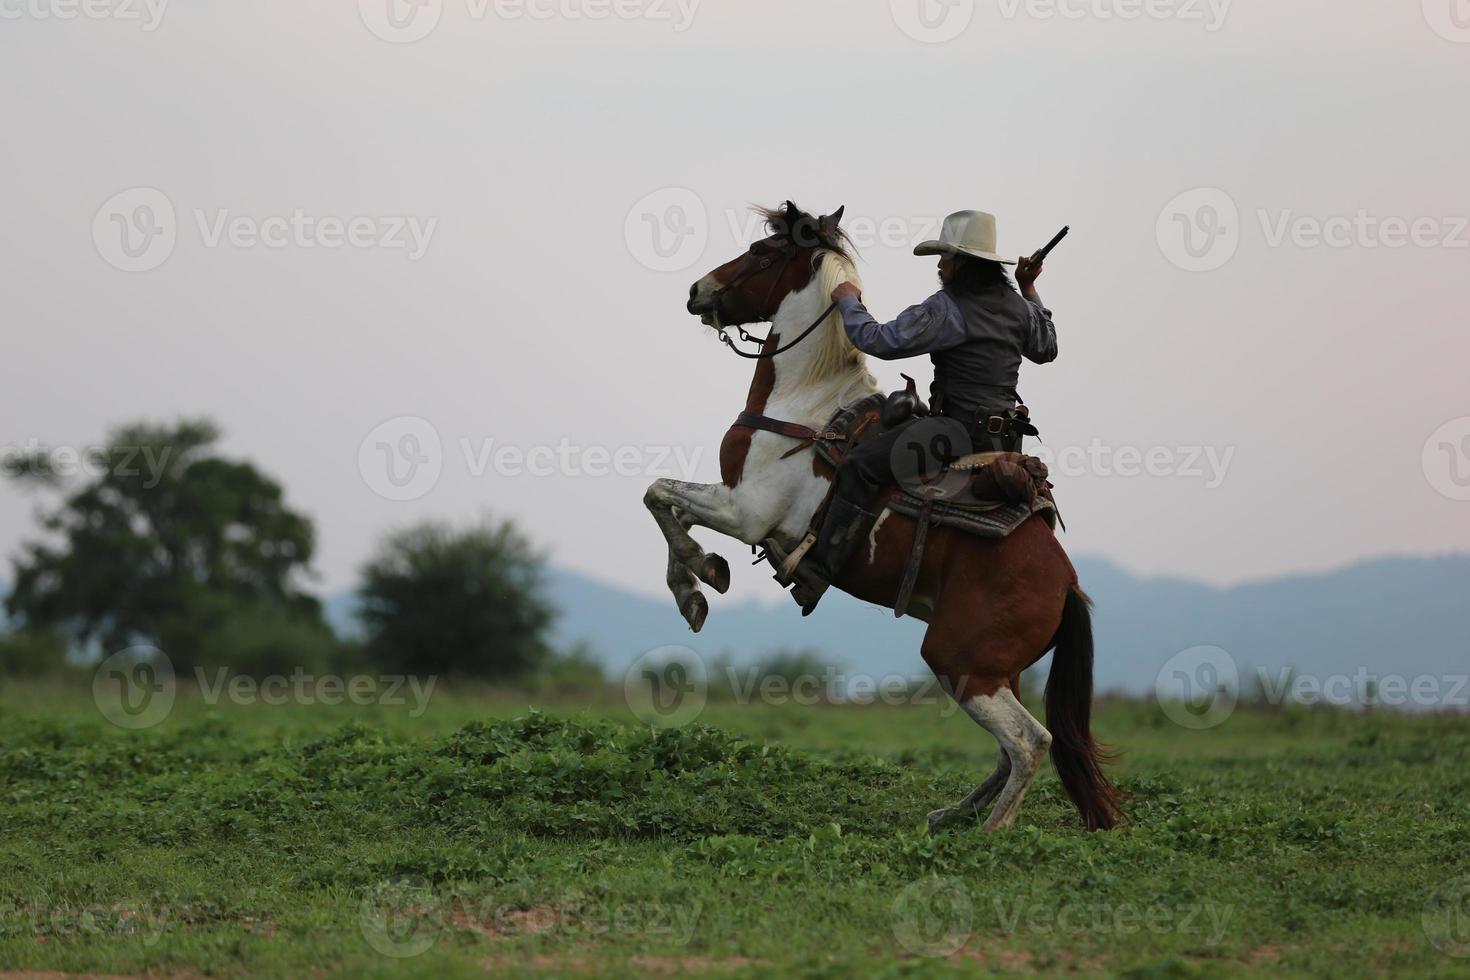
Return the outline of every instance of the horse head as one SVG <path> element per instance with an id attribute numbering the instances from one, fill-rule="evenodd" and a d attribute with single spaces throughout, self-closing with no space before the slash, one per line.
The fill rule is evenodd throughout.
<path id="1" fill-rule="evenodd" d="M 747 251 L 710 272 L 691 287 L 687 310 L 712 326 L 736 326 L 756 322 L 772 321 L 786 298 L 808 288 L 826 255 L 833 252 L 850 265 L 850 242 L 840 226 L 844 207 L 827 216 L 813 217 L 789 201 L 780 209 L 756 209 L 766 220 L 767 237 L 753 243 Z"/>

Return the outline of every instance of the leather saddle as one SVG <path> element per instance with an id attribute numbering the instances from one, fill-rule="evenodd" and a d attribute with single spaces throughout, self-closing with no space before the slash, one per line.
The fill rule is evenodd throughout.
<path id="1" fill-rule="evenodd" d="M 942 526 L 985 538 L 997 539 L 1009 536 L 1033 516 L 1040 515 L 1054 531 L 1061 521 L 1044 461 L 1021 453 L 988 452 L 969 455 L 946 463 L 934 477 L 920 481 L 902 481 L 885 490 L 880 500 L 885 510 L 915 519 L 917 526 L 894 608 L 896 616 L 905 616 L 916 585 L 930 526 Z M 835 469 L 854 447 L 927 412 L 915 393 L 913 380 L 905 376 L 909 389 L 891 395 L 875 394 L 838 412 L 811 443 L 818 457 Z M 769 541 L 766 548 L 780 572 L 788 576 L 814 541 L 830 499 L 817 512 L 806 537 L 790 556 Z"/>

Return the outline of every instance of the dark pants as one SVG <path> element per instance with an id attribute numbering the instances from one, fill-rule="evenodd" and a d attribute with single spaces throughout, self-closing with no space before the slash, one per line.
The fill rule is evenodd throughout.
<path id="1" fill-rule="evenodd" d="M 1021 435 L 1000 436 L 989 433 L 977 423 L 966 424 L 954 419 L 940 417 L 914 419 L 858 445 L 843 461 L 836 474 L 835 495 L 863 509 L 871 509 L 882 487 L 897 483 L 917 489 L 937 479 L 940 467 L 964 455 L 992 451 L 1021 452 Z"/>

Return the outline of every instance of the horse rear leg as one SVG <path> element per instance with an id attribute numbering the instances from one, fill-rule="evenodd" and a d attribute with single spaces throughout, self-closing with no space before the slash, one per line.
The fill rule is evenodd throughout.
<path id="1" fill-rule="evenodd" d="M 1009 777 L 1012 768 L 1010 760 L 1004 748 L 999 748 L 997 769 L 968 795 L 953 806 L 933 811 L 928 816 L 928 826 L 931 833 L 962 819 L 972 816 L 989 805 L 998 796 Z"/>
<path id="2" fill-rule="evenodd" d="M 1008 686 L 1001 686 L 993 694 L 973 696 L 961 702 L 961 707 L 979 724 L 996 737 L 1011 763 L 1011 769 L 990 817 L 983 826 L 988 831 L 1008 828 L 1013 824 L 1026 793 L 1051 745 L 1052 737 L 1043 725 L 1027 712 Z"/>

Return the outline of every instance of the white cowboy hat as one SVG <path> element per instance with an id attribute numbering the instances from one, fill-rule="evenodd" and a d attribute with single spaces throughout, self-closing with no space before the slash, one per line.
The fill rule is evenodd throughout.
<path id="1" fill-rule="evenodd" d="M 1015 260 L 1006 259 L 997 254 L 996 218 L 987 212 L 967 210 L 953 213 L 945 219 L 939 240 L 926 241 L 915 247 L 914 254 L 919 256 L 941 254 L 961 254 L 1009 265 L 1015 265 Z"/>

